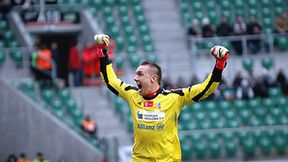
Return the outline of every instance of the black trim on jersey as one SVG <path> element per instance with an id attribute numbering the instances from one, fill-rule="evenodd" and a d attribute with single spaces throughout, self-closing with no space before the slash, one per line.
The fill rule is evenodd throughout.
<path id="1" fill-rule="evenodd" d="M 132 90 L 130 89 L 138 91 L 138 88 L 133 86 L 127 86 L 125 89 L 125 91 Z M 123 82 L 122 81 L 122 83 L 123 83 Z M 121 83 L 121 85 L 122 85 L 122 84 Z"/>
<path id="2" fill-rule="evenodd" d="M 110 61 L 107 55 L 106 57 L 100 58 L 100 69 L 103 75 L 104 80 L 109 90 L 111 90 L 114 94 L 118 96 L 119 94 L 119 92 L 109 84 L 109 82 L 107 74 L 106 66 L 109 64 L 110 64 Z"/>
<path id="3" fill-rule="evenodd" d="M 124 82 L 122 80 L 120 85 L 121 87 Z"/>
<path id="4" fill-rule="evenodd" d="M 181 96 L 184 96 L 184 91 L 183 93 L 182 89 L 178 88 L 180 89 L 178 89 L 164 90 L 162 93 L 163 95 L 167 95 L 171 93 L 177 94 Z"/>
<path id="5" fill-rule="evenodd" d="M 211 78 L 212 81 L 216 82 L 220 82 L 222 77 L 222 72 L 223 70 L 218 69 L 215 67 L 214 67 Z"/>
<path id="6" fill-rule="evenodd" d="M 103 66 L 105 66 L 111 63 L 111 61 L 110 61 L 108 56 L 105 56 L 105 57 L 100 57 L 100 69 L 102 69 L 103 68 Z M 101 67 L 102 67 L 102 68 Z"/>
<path id="7" fill-rule="evenodd" d="M 219 82 L 221 81 L 222 71 L 223 70 L 217 69 L 216 66 L 213 70 L 211 78 L 208 83 L 204 90 L 194 97 L 191 99 L 195 102 L 198 102 L 208 90 L 211 86 L 213 82 Z"/>

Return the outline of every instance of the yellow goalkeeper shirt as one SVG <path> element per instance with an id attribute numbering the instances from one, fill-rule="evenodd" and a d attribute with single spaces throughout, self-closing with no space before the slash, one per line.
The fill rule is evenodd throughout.
<path id="1" fill-rule="evenodd" d="M 182 107 L 186 104 L 196 102 L 205 98 L 214 92 L 219 84 L 221 77 L 222 70 L 214 69 L 212 73 L 207 78 L 203 83 L 186 88 L 171 90 L 160 89 L 154 97 L 148 98 L 143 97 L 138 93 L 138 88 L 124 83 L 118 78 L 113 70 L 112 65 L 106 58 L 101 58 L 101 76 L 104 83 L 112 92 L 128 101 L 132 115 L 134 132 L 134 140 L 132 162 L 180 162 L 181 158 L 181 153 L 180 144 L 178 136 L 178 118 Z"/>

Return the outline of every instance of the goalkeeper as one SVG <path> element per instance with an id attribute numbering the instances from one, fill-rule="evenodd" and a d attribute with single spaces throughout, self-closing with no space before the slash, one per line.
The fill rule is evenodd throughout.
<path id="1" fill-rule="evenodd" d="M 102 56 L 100 59 L 100 64 L 101 76 L 103 81 L 110 91 L 128 101 L 130 108 L 133 121 L 134 135 L 134 141 L 132 158 L 132 162 L 181 162 L 181 153 L 180 144 L 178 136 L 178 117 L 183 106 L 190 103 L 194 103 L 206 98 L 215 91 L 221 79 L 222 72 L 225 67 L 229 55 L 229 51 L 224 46 L 214 46 L 210 51 L 216 60 L 216 64 L 212 72 L 203 83 L 180 89 L 165 90 L 161 88 L 161 67 L 155 63 L 146 61 L 140 64 L 136 71 L 135 80 L 137 86 L 129 85 L 118 79 L 112 68 L 112 65 L 107 55 L 106 45 L 109 43 L 109 37 L 106 35 L 95 35 L 95 39 L 102 51 Z"/>

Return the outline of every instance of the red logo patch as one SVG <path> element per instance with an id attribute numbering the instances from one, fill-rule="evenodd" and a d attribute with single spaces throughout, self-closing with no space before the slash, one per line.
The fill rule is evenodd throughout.
<path id="1" fill-rule="evenodd" d="M 144 103 L 144 107 L 153 107 L 154 103 L 153 101 L 145 101 Z"/>

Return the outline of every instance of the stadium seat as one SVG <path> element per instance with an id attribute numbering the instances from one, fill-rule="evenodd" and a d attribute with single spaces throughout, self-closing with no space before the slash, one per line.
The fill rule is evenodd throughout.
<path id="1" fill-rule="evenodd" d="M 207 156 L 208 150 L 207 152 L 208 148 L 207 143 L 204 141 L 199 141 L 201 142 L 196 142 L 196 144 L 194 144 L 194 150 L 196 157 L 196 158 L 201 159 L 205 158 Z"/>
<path id="2" fill-rule="evenodd" d="M 189 160 L 191 158 L 193 150 L 192 152 L 192 143 L 190 137 L 191 136 L 184 136 L 182 137 L 180 136 L 181 149 L 182 157 L 183 160 Z"/>
<path id="3" fill-rule="evenodd" d="M 211 121 L 214 122 L 218 120 L 220 120 L 220 116 L 221 118 L 220 113 L 218 110 L 212 110 L 214 111 L 209 111 L 209 114 L 208 114 Z"/>
<path id="4" fill-rule="evenodd" d="M 244 153 L 244 155 L 249 157 L 254 155 L 254 154 L 256 150 L 256 143 L 254 138 L 250 136 L 251 137 L 247 137 L 242 140 L 242 146 L 243 144 L 242 148 L 242 152 Z"/>
<path id="5" fill-rule="evenodd" d="M 259 107 L 261 106 L 253 108 L 253 112 L 256 117 L 260 120 L 264 120 L 266 117 L 268 113 L 268 108 L 266 107 Z"/>
<path id="6" fill-rule="evenodd" d="M 153 50 L 147 50 L 149 51 L 145 50 L 145 52 L 146 52 L 149 54 L 145 56 L 147 56 L 147 60 L 153 62 L 159 62 L 159 60 L 157 56 L 153 53 L 152 54 Z"/>
<path id="7" fill-rule="evenodd" d="M 4 52 L 0 52 L 0 65 L 1 65 L 5 62 L 6 58 L 6 54 Z"/>
<path id="8" fill-rule="evenodd" d="M 237 153 L 237 145 L 236 141 L 237 143 L 236 135 L 235 137 L 234 133 L 227 131 L 226 131 L 222 133 L 222 138 L 224 143 L 225 153 L 227 157 L 234 157 Z"/>
<path id="9" fill-rule="evenodd" d="M 264 156 L 265 155 L 269 155 L 272 149 L 272 143 L 271 138 L 266 137 L 268 136 L 263 135 L 262 134 L 258 140 L 259 145 L 260 149 Z"/>
<path id="10" fill-rule="evenodd" d="M 69 98 L 66 102 L 66 108 L 68 113 L 72 115 L 73 113 L 77 108 L 77 106 L 75 100 L 74 100 L 70 98 L 70 100 Z"/>
<path id="11" fill-rule="evenodd" d="M 247 108 L 247 102 L 244 100 L 240 99 L 236 99 L 235 101 L 234 99 L 234 106 L 236 110 L 240 109 Z"/>
<path id="12" fill-rule="evenodd" d="M 242 60 L 242 65 L 245 71 L 246 70 L 247 72 L 251 72 L 251 71 L 253 67 L 253 60 L 250 58 L 246 58 Z"/>
<path id="13" fill-rule="evenodd" d="M 248 124 L 250 119 L 252 118 L 252 114 L 250 110 L 248 109 L 250 108 L 241 108 L 243 109 L 239 110 L 239 113 L 238 113 L 242 123 L 245 125 L 247 125 Z"/>
<path id="14" fill-rule="evenodd" d="M 128 6 L 124 5 L 123 5 L 119 7 L 119 16 L 121 17 L 130 15 L 128 13 Z"/>
<path id="15" fill-rule="evenodd" d="M 18 68 L 22 67 L 24 58 L 23 59 L 23 55 L 22 51 L 14 51 L 10 53 L 10 55 L 12 59 L 15 63 L 16 67 Z"/>
<path id="16" fill-rule="evenodd" d="M 221 156 L 221 149 L 220 144 L 218 140 L 213 141 L 215 140 L 211 141 L 209 141 L 208 146 L 209 144 L 209 148 L 210 156 L 213 158 L 217 158 Z"/>
<path id="17" fill-rule="evenodd" d="M 282 96 L 278 98 L 276 98 L 275 104 L 280 107 L 288 107 L 288 98 L 283 96 Z"/>
<path id="18" fill-rule="evenodd" d="M 259 107 L 261 102 L 259 99 L 255 98 L 248 100 L 248 107 L 253 108 Z"/>
<path id="19" fill-rule="evenodd" d="M 282 51 L 286 51 L 288 48 L 288 37 L 283 36 L 279 36 L 281 37 L 278 37 L 276 41 L 277 41 L 277 45 L 280 50 Z"/>
<path id="20" fill-rule="evenodd" d="M 135 55 L 134 55 L 130 57 L 130 64 L 132 68 L 137 68 L 138 67 L 140 63 L 140 59 L 139 56 Z"/>
<path id="21" fill-rule="evenodd" d="M 281 97 L 282 94 L 280 89 L 276 87 L 274 88 L 269 88 L 268 90 L 268 94 L 269 96 L 274 98 Z"/>
<path id="22" fill-rule="evenodd" d="M 237 119 L 226 119 L 226 123 L 227 127 L 232 128 L 236 128 L 240 126 L 239 121 L 238 123 Z"/>
<path id="23" fill-rule="evenodd" d="M 41 91 L 41 96 L 44 101 L 45 102 L 49 105 L 51 105 L 53 100 L 54 100 L 55 96 L 55 94 L 53 90 L 49 89 L 45 89 Z"/>
<path id="24" fill-rule="evenodd" d="M 224 117 L 227 119 L 237 118 L 236 117 L 236 116 L 235 112 L 231 109 L 228 109 L 230 110 L 225 110 L 227 111 L 223 112 Z"/>
<path id="25" fill-rule="evenodd" d="M 273 62 L 274 64 L 273 59 L 274 58 L 269 57 L 265 57 L 261 60 L 262 66 L 263 67 L 268 70 L 272 67 L 273 67 Z"/>
<path id="26" fill-rule="evenodd" d="M 278 133 L 275 138 L 271 139 L 273 140 L 273 143 L 278 154 L 280 155 L 284 155 L 286 151 L 286 147 L 287 141 L 286 141 L 283 133 L 281 132 L 282 133 Z"/>
<path id="27" fill-rule="evenodd" d="M 82 111 L 78 109 L 76 109 L 76 110 L 72 112 L 72 115 L 73 121 L 76 126 L 80 126 L 82 122 L 83 118 L 83 111 Z"/>
<path id="28" fill-rule="evenodd" d="M 5 20 L 0 20 L 0 29 L 3 31 L 5 31 L 9 29 L 9 26 L 7 21 Z"/>
<path id="29" fill-rule="evenodd" d="M 268 0 L 261 0 L 261 6 L 263 7 L 267 7 L 271 6 L 271 3 L 270 2 L 272 1 Z"/>
<path id="30" fill-rule="evenodd" d="M 283 6 L 278 6 L 274 7 L 274 17 L 278 17 L 284 10 Z"/>
<path id="31" fill-rule="evenodd" d="M 226 156 L 229 157 L 235 157 L 237 153 L 237 144 L 235 139 L 228 139 L 230 140 L 225 140 L 224 144 L 225 152 Z"/>
<path id="32" fill-rule="evenodd" d="M 248 122 L 249 126 L 256 127 L 263 125 L 263 123 L 264 121 L 259 120 L 261 119 L 255 118 L 250 118 Z"/>
<path id="33" fill-rule="evenodd" d="M 222 120 L 215 120 L 217 121 L 213 121 L 211 124 L 211 127 L 213 128 L 222 129 L 220 128 L 224 128 L 228 127 L 226 126 L 224 121 Z"/>
<path id="34" fill-rule="evenodd" d="M 58 99 L 54 99 L 52 102 L 51 108 L 52 107 L 54 111 L 62 111 L 62 104 L 60 100 Z"/>

